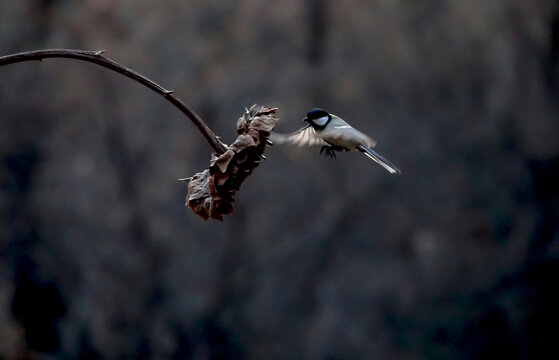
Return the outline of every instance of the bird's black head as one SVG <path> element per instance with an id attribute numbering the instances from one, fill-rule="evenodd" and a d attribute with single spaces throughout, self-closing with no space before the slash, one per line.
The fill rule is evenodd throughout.
<path id="1" fill-rule="evenodd" d="M 332 118 L 330 114 L 322 109 L 316 108 L 310 110 L 307 115 L 303 120 L 308 122 L 314 129 L 320 130 L 324 129 L 328 123 Z"/>

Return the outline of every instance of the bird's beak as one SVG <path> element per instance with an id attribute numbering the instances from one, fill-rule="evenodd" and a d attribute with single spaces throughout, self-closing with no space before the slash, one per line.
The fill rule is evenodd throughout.
<path id="1" fill-rule="evenodd" d="M 303 121 L 308 121 L 308 118 L 306 117 L 301 120 Z"/>

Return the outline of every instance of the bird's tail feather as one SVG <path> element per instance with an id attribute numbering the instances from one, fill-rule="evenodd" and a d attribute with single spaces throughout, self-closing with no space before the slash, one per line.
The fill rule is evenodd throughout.
<path id="1" fill-rule="evenodd" d="M 362 152 L 368 157 L 383 167 L 392 174 L 401 174 L 401 171 L 394 165 L 389 161 L 379 154 L 373 150 L 365 146 L 361 145 L 359 145 L 358 149 Z"/>

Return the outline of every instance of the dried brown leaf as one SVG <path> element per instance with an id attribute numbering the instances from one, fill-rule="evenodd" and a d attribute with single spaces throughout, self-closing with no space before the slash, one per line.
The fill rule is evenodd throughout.
<path id="1" fill-rule="evenodd" d="M 223 221 L 223 216 L 232 213 L 234 209 L 233 204 L 235 195 L 244 181 L 259 164 L 266 147 L 268 139 L 278 120 L 275 116 L 277 109 L 254 105 L 237 120 L 237 131 L 239 135 L 235 142 L 229 146 L 228 150 L 219 156 L 212 155 L 209 168 L 193 176 L 188 185 L 187 204 L 194 212 L 205 219 L 211 218 Z"/>

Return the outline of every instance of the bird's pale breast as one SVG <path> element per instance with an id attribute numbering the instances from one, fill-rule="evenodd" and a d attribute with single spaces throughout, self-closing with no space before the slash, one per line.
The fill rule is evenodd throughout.
<path id="1" fill-rule="evenodd" d="M 352 127 L 348 125 L 341 125 L 337 127 L 328 128 L 322 131 L 320 135 L 321 138 L 331 144 L 342 147 L 349 150 L 355 150 L 359 145 L 363 145 L 369 147 L 374 147 L 376 144 L 376 142 L 366 135 Z"/>

